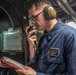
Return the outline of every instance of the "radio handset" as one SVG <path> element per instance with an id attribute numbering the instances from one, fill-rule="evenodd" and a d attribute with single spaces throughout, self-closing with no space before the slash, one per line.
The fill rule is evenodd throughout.
<path id="1" fill-rule="evenodd" d="M 29 33 L 31 30 L 37 30 L 37 27 L 35 26 L 30 26 L 28 30 Z M 35 32 L 30 36 L 35 35 L 37 34 L 37 31 Z"/>

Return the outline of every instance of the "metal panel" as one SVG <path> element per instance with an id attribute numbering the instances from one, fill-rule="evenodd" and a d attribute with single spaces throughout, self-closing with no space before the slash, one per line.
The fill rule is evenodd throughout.
<path id="1" fill-rule="evenodd" d="M 0 50 L 2 50 L 2 33 L 0 33 Z"/>
<path id="2" fill-rule="evenodd" d="M 14 50 L 22 50 L 22 35 L 21 30 L 15 30 L 11 31 L 7 30 L 9 31 L 3 31 L 3 49 L 4 51 L 7 50 L 11 50 L 9 51 Z"/>

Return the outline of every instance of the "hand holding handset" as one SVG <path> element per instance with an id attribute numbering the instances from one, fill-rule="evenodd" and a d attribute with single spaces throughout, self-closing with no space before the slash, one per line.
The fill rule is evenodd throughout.
<path id="1" fill-rule="evenodd" d="M 20 63 L 10 58 L 3 56 L 1 59 L 1 64 L 2 62 L 3 66 L 16 69 L 21 68 L 19 69 L 24 69 L 23 66 L 25 66 Z"/>
<path id="2" fill-rule="evenodd" d="M 37 27 L 35 26 L 30 26 L 28 30 L 29 33 L 31 30 L 36 30 L 36 32 L 35 32 L 30 36 L 35 35 L 36 35 L 38 31 L 37 32 Z"/>
<path id="3" fill-rule="evenodd" d="M 32 26 L 29 27 L 28 32 L 28 33 L 33 30 L 36 30 L 36 32 L 32 33 L 32 35 L 30 36 L 37 35 L 38 32 L 37 27 L 32 25 Z M 37 47 L 37 43 L 38 42 L 34 41 L 36 47 Z"/>

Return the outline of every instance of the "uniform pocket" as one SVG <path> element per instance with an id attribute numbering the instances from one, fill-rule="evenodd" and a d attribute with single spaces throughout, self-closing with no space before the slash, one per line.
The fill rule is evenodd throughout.
<path id="1" fill-rule="evenodd" d="M 43 59 L 44 64 L 48 64 L 55 63 L 63 63 L 63 56 L 55 57 L 54 57 L 47 55 L 48 56 L 44 57 L 44 61 Z"/>

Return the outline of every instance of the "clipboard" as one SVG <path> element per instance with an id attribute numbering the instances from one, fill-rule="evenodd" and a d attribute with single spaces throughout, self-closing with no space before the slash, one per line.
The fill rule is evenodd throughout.
<path id="1" fill-rule="evenodd" d="M 1 58 L 1 63 L 2 65 L 1 66 L 12 68 L 16 69 L 21 68 L 19 69 L 24 69 L 23 66 L 25 66 L 20 63 L 12 59 L 5 56 L 4 56 L 2 57 Z"/>

